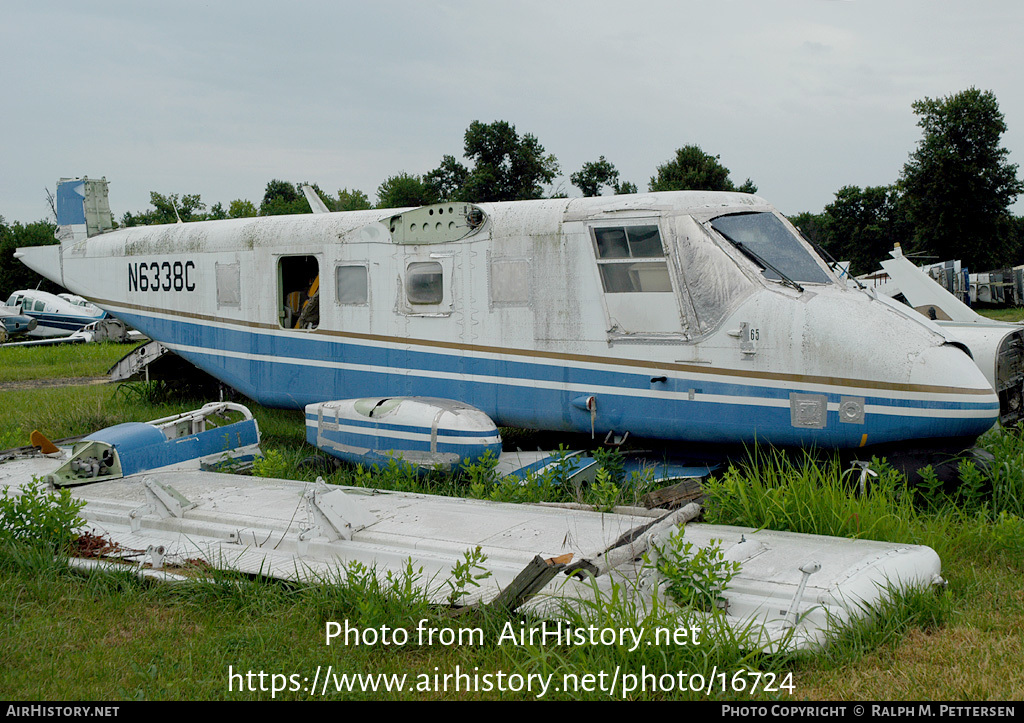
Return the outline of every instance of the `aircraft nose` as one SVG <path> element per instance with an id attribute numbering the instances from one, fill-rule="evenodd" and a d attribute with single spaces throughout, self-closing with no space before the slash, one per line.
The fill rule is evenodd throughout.
<path id="1" fill-rule="evenodd" d="M 975 362 L 967 352 L 953 344 L 947 343 L 925 349 L 917 354 L 911 370 L 911 383 L 917 385 L 933 385 L 954 387 L 966 390 L 986 391 L 994 396 L 994 391 Z"/>
<path id="2" fill-rule="evenodd" d="M 949 428 L 948 433 L 942 436 L 980 436 L 999 420 L 999 400 L 996 393 L 972 358 L 962 349 L 950 343 L 926 349 L 917 356 L 912 366 L 910 382 L 913 388 L 926 396 L 934 413 L 932 421 L 936 423 L 945 422 Z"/>

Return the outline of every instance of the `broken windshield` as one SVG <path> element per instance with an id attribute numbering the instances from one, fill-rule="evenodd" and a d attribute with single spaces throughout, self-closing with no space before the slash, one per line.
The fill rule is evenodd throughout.
<path id="1" fill-rule="evenodd" d="M 711 221 L 711 226 L 728 240 L 750 256 L 763 268 L 762 273 L 767 279 L 786 282 L 830 283 L 831 279 L 797 237 L 771 212 L 735 214 L 717 217 Z"/>

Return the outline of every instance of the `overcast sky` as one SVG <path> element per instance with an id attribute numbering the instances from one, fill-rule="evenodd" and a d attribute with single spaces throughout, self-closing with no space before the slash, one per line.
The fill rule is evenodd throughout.
<path id="1" fill-rule="evenodd" d="M 556 155 L 563 173 L 555 187 L 577 196 L 568 175 L 602 154 L 643 191 L 659 165 L 688 143 L 720 156 L 737 184 L 750 177 L 761 194 L 786 214 L 821 210 L 842 186 L 892 184 L 921 136 L 910 104 L 916 99 L 943 97 L 971 87 L 994 91 L 1009 128 L 1003 139 L 1012 163 L 1024 163 L 1023 4 L 1020 0 L 789 0 L 461 2 L 301 2 L 185 2 L 5 0 L 0 28 L 0 165 L 0 214 L 8 221 L 36 221 L 50 215 L 45 194 L 61 176 L 107 176 L 114 216 L 149 208 L 149 192 L 200 194 L 208 205 L 244 197 L 258 204 L 269 179 L 316 182 L 326 191 L 360 188 L 374 201 L 381 181 L 402 171 L 420 175 L 437 166 L 445 153 L 462 159 L 463 133 L 471 121 L 507 120 Z"/>

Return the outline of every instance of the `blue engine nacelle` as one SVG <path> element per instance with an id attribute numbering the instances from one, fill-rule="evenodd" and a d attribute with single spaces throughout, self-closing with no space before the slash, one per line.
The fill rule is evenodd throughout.
<path id="1" fill-rule="evenodd" d="M 0 316 L 0 322 L 8 334 L 11 335 L 26 333 L 35 329 L 37 325 L 36 319 L 30 316 L 15 315 L 11 316 Z"/>

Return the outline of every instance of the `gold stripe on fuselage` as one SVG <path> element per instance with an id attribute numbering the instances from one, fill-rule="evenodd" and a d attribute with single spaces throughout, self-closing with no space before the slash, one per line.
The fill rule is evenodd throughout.
<path id="1" fill-rule="evenodd" d="M 921 385 L 787 373 L 717 368 L 676 362 L 648 361 L 526 349 L 517 349 L 425 339 L 415 339 L 382 335 L 321 329 L 299 331 L 307 335 L 335 337 L 386 343 L 540 359 L 577 362 L 644 369 L 668 370 L 685 373 L 790 382 L 806 385 L 810 384 L 932 394 L 979 395 L 994 396 L 992 389 L 970 389 L 932 385 Z M 273 331 L 294 331 L 272 324 L 242 320 L 227 320 L 209 315 L 177 311 L 94 298 L 88 298 L 91 302 L 104 308 L 111 307 L 145 313 L 154 313 L 191 320 Z"/>

